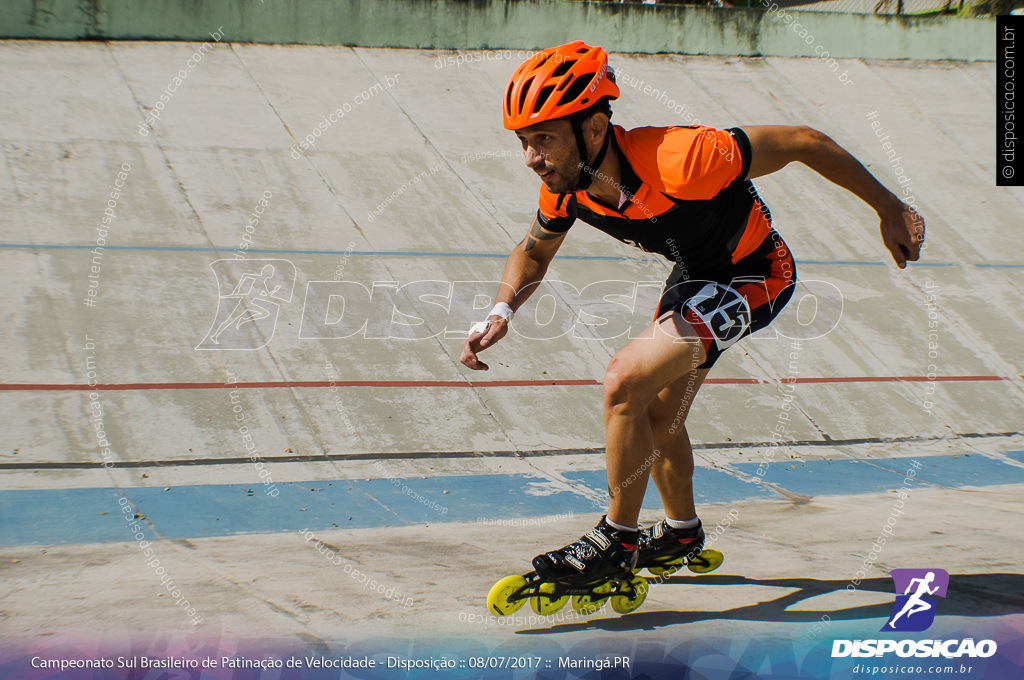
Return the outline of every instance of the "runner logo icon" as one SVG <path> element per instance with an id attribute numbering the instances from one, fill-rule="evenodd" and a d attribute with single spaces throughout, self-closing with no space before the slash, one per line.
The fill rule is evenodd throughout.
<path id="1" fill-rule="evenodd" d="M 950 577 L 945 570 L 933 568 L 931 569 L 895 569 L 890 572 L 895 584 L 896 599 L 890 617 L 881 631 L 917 632 L 926 630 L 932 625 L 936 612 L 937 601 L 928 596 L 945 597 Z"/>
<path id="2" fill-rule="evenodd" d="M 266 346 L 273 336 L 281 304 L 291 301 L 296 274 L 293 262 L 280 259 L 223 259 L 212 262 L 210 266 L 216 276 L 219 290 L 218 305 L 213 324 L 197 350 L 254 350 Z"/>

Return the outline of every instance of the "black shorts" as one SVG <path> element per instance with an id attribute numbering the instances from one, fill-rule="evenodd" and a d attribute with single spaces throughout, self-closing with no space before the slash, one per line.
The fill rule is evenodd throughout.
<path id="1" fill-rule="evenodd" d="M 795 265 L 788 246 L 773 229 L 756 250 L 738 262 L 711 272 L 704 272 L 701 278 L 690 278 L 687 271 L 677 265 L 667 279 L 655 318 L 659 318 L 668 311 L 678 311 L 694 328 L 706 351 L 707 359 L 699 368 L 711 368 L 725 349 L 744 337 L 769 325 L 791 298 L 796 280 Z"/>

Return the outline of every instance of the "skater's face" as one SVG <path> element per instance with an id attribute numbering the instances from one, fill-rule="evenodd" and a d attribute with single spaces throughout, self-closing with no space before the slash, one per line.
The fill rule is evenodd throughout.
<path id="1" fill-rule="evenodd" d="M 570 122 L 563 119 L 538 124 L 515 131 L 523 147 L 525 164 L 532 170 L 537 173 L 549 191 L 556 193 L 566 192 L 575 187 L 580 173 L 580 157 L 576 140 Z"/>

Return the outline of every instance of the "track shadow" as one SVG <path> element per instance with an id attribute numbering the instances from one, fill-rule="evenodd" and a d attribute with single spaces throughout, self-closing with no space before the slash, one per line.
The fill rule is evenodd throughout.
<path id="1" fill-rule="evenodd" d="M 828 615 L 832 621 L 888 617 L 892 608 L 892 601 L 837 610 L 813 610 L 789 611 L 790 607 L 804 600 L 828 593 L 845 590 L 850 580 L 822 580 L 805 578 L 755 579 L 737 575 L 709 575 L 698 576 L 672 576 L 654 586 L 683 585 L 690 587 L 736 586 L 743 585 L 778 587 L 797 590 L 770 600 L 722 611 L 642 611 L 627 615 L 615 615 L 605 618 L 591 618 L 537 629 L 519 630 L 520 634 L 538 635 L 593 630 L 619 631 L 634 630 L 652 630 L 674 625 L 716 620 L 733 620 L 790 623 L 810 623 L 819 621 L 823 615 Z M 987 574 L 951 574 L 947 597 L 941 599 L 941 616 L 988 617 L 1024 613 L 1024 574 L 1006 573 Z M 892 578 L 880 577 L 861 581 L 858 590 L 883 593 L 894 596 Z"/>

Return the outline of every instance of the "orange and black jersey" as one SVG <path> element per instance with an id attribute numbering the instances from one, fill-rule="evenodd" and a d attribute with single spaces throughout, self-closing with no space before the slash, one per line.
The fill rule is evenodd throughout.
<path id="1" fill-rule="evenodd" d="M 564 234 L 578 218 L 623 242 L 662 255 L 695 278 L 727 268 L 755 251 L 771 231 L 770 215 L 747 177 L 752 149 L 746 135 L 740 127 L 723 130 L 698 126 L 674 127 L 643 127 L 627 131 L 615 125 L 613 143 L 620 154 L 621 192 L 626 200 L 620 207 L 609 205 L 583 191 L 554 195 L 541 185 L 538 216 L 541 226 L 550 231 Z"/>

